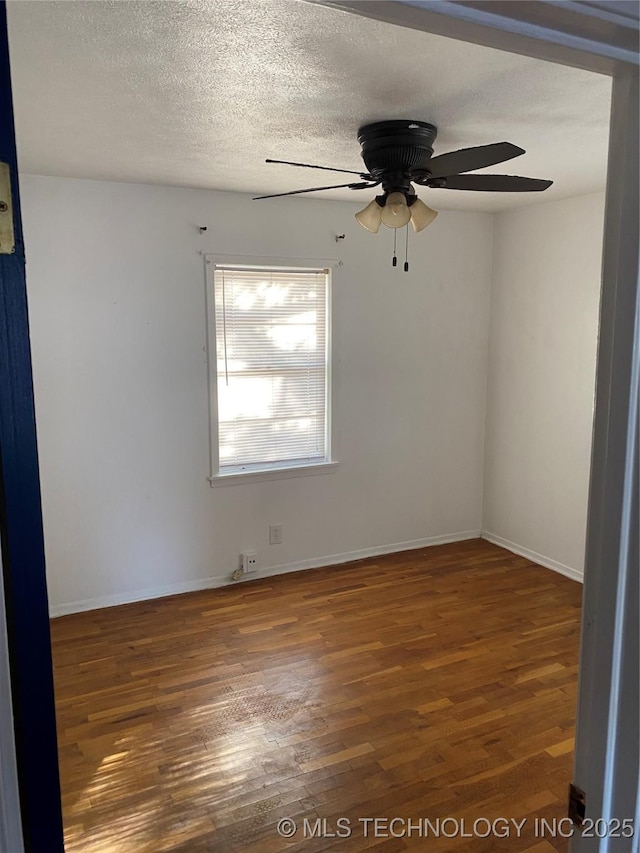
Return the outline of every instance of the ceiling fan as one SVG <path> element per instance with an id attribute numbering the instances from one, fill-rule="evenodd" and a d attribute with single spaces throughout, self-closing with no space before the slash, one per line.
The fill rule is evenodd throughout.
<path id="1" fill-rule="evenodd" d="M 417 196 L 413 185 L 443 189 L 491 192 L 541 192 L 551 186 L 552 181 L 518 176 L 489 174 L 471 175 L 465 173 L 507 161 L 525 153 L 523 149 L 506 141 L 463 149 L 432 157 L 437 128 L 427 122 L 407 120 L 388 120 L 365 125 L 357 131 L 366 170 L 358 171 L 271 159 L 266 162 L 359 175 L 361 181 L 344 184 L 316 187 L 256 197 L 256 200 L 341 188 L 356 190 L 370 189 L 382 185 L 382 194 L 377 196 L 362 210 L 356 213 L 356 219 L 367 230 L 377 234 L 381 224 L 396 229 L 411 224 L 416 232 L 421 231 L 435 219 L 437 212 L 429 208 Z"/>

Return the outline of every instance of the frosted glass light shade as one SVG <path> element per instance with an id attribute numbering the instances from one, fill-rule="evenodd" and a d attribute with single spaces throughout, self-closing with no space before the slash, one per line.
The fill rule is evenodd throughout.
<path id="1" fill-rule="evenodd" d="M 400 192 L 394 192 L 389 194 L 384 207 L 381 212 L 382 223 L 391 228 L 399 228 L 407 225 L 411 218 L 411 213 L 406 201 L 404 194 Z"/>
<path id="2" fill-rule="evenodd" d="M 355 218 L 364 228 L 373 233 L 378 233 L 382 219 L 381 218 L 382 209 L 374 198 L 365 208 L 355 214 Z"/>
<path id="3" fill-rule="evenodd" d="M 416 199 L 410 207 L 410 221 L 415 232 L 421 231 L 433 222 L 437 216 L 438 212 L 430 208 L 419 199 Z"/>

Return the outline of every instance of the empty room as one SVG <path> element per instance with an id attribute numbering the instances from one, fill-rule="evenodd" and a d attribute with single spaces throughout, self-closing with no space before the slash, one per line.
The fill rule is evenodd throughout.
<path id="1" fill-rule="evenodd" d="M 379 850 L 566 851 L 575 832 L 574 746 L 600 306 L 612 81 L 609 76 L 298 0 L 175 0 L 171 2 L 13 2 L 7 10 L 29 316 L 64 837 L 66 853 L 248 853 Z M 626 843 L 626 813 L 611 833 Z"/>

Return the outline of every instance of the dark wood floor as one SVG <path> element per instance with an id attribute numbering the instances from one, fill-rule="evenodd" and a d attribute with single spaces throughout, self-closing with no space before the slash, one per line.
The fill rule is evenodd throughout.
<path id="1" fill-rule="evenodd" d="M 67 853 L 237 853 L 394 851 L 527 851 L 531 853 L 568 849 L 564 839 L 536 836 L 535 818 L 563 819 L 572 767 L 581 585 L 483 541 L 475 540 L 235 585 L 230 587 L 68 616 L 52 621 L 64 819 Z M 512 824 L 509 837 L 479 837 L 496 818 L 528 819 L 519 836 Z M 289 816 L 299 824 L 292 840 L 280 838 L 275 825 Z M 305 817 L 308 829 L 326 830 L 325 837 L 303 837 Z M 444 817 L 455 819 L 439 826 L 452 838 L 432 835 Z M 361 818 L 401 819 L 375 826 Z"/>

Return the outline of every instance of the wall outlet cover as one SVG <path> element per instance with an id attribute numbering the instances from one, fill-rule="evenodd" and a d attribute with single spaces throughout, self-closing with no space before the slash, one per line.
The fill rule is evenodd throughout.
<path id="1" fill-rule="evenodd" d="M 257 572 L 257 551 L 247 551 L 240 554 L 240 562 L 244 573 L 248 574 Z"/>
<path id="2" fill-rule="evenodd" d="M 275 524 L 269 526 L 269 544 L 271 545 L 282 544 L 283 538 L 283 528 L 282 524 Z"/>

